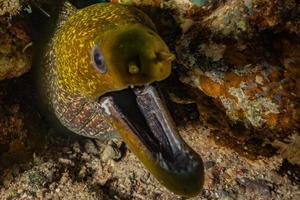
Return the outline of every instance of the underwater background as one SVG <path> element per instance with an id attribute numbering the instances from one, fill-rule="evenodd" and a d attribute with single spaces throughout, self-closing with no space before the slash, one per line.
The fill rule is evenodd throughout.
<path id="1" fill-rule="evenodd" d="M 264 0 L 205 0 L 201 1 L 191 0 L 112 0 L 113 3 L 120 3 L 135 6 L 147 13 L 157 26 L 158 32 L 176 56 L 171 76 L 158 84 L 161 90 L 182 137 L 203 158 L 205 170 L 205 180 L 203 192 L 194 199 L 299 199 L 300 165 L 299 107 L 300 87 L 300 4 L 295 0 L 282 1 Z M 28 0 L 0 0 L 0 195 L 2 199 L 183 199 L 168 191 L 155 180 L 119 138 L 108 141 L 101 141 L 68 134 L 56 133 L 49 124 L 45 123 L 37 111 L 31 70 L 36 47 L 41 39 L 41 30 L 46 28 L 52 13 L 57 10 L 58 1 Z M 79 9 L 95 3 L 108 2 L 92 0 L 75 0 L 70 2 Z"/>

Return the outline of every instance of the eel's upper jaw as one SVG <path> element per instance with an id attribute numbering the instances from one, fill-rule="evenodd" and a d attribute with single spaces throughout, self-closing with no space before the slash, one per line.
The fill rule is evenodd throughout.
<path id="1" fill-rule="evenodd" d="M 136 88 L 128 89 L 108 94 L 100 98 L 100 103 L 110 122 L 118 131 L 131 150 L 143 163 L 154 176 L 166 187 L 175 193 L 184 196 L 195 196 L 201 191 L 204 179 L 203 164 L 201 158 L 183 141 L 179 135 L 172 119 L 157 91 L 153 86 L 145 86 Z"/>

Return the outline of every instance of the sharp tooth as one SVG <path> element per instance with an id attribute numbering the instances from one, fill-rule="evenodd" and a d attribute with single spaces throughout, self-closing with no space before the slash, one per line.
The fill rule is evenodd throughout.
<path id="1" fill-rule="evenodd" d="M 171 61 L 175 60 L 176 56 L 175 58 L 175 55 L 169 52 L 159 52 L 158 57 L 159 59 L 164 60 Z"/>
<path id="2" fill-rule="evenodd" d="M 111 115 L 110 108 L 110 107 L 112 103 L 112 98 L 107 97 L 101 100 L 103 101 L 100 103 L 100 105 L 103 109 L 104 111 L 107 115 Z"/>

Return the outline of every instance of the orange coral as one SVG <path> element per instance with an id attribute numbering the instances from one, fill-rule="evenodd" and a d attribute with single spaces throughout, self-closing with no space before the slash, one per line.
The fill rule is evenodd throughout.
<path id="1" fill-rule="evenodd" d="M 265 126 L 278 129 L 292 127 L 296 120 L 294 116 L 297 111 L 295 108 L 295 103 L 292 89 L 294 88 L 294 82 L 284 77 L 284 71 L 279 67 L 271 66 L 267 64 L 263 64 L 255 66 L 247 65 L 243 68 L 239 70 L 235 70 L 228 72 L 211 73 L 207 72 L 200 74 L 195 74 L 191 77 L 198 79 L 193 81 L 193 85 L 197 87 L 207 95 L 215 98 L 225 110 L 229 117 L 234 120 L 241 120 L 249 122 L 256 127 L 261 127 Z"/>

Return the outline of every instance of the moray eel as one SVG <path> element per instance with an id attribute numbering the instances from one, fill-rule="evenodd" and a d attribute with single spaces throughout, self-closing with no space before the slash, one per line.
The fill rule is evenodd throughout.
<path id="1" fill-rule="evenodd" d="M 147 15 L 135 8 L 118 4 L 104 3 L 95 4 L 78 10 L 69 3 L 64 3 L 47 46 L 42 52 L 42 61 L 38 71 L 38 90 L 40 100 L 49 120 L 59 126 L 74 133 L 93 138 L 106 138 L 115 132 L 119 134 L 131 150 L 140 160 L 155 178 L 163 185 L 176 194 L 188 197 L 198 195 L 203 185 L 203 164 L 201 158 L 180 137 L 172 119 L 162 99 L 152 83 L 163 80 L 171 74 L 171 63 L 174 58 L 167 46 L 157 33 L 154 24 Z"/>

